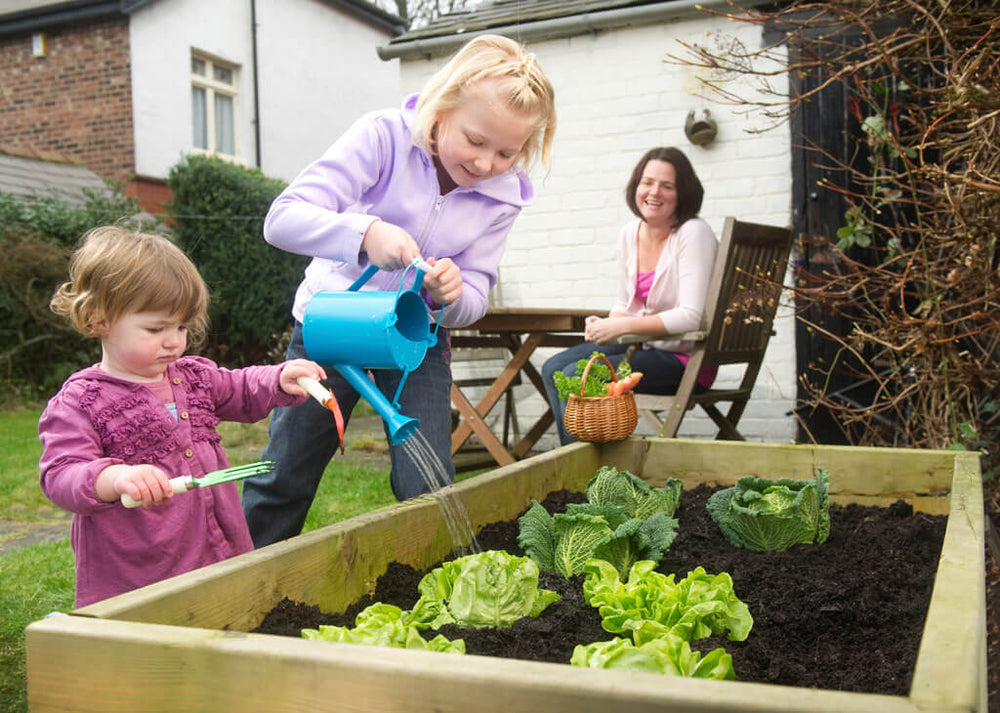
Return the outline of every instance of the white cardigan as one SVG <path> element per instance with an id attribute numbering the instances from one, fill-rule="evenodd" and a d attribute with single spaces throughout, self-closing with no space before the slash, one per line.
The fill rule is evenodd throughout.
<path id="1" fill-rule="evenodd" d="M 656 266 L 654 278 L 645 304 L 636 300 L 636 285 L 638 270 L 638 231 L 641 220 L 635 219 L 622 228 L 618 239 L 619 271 L 618 297 L 610 312 L 634 316 L 659 315 L 667 334 L 679 334 L 700 329 L 711 275 L 719 242 L 709 226 L 702 218 L 690 218 L 669 236 Z M 674 352 L 687 353 L 691 351 L 691 344 L 675 340 L 657 340 L 644 343 L 644 346 Z"/>

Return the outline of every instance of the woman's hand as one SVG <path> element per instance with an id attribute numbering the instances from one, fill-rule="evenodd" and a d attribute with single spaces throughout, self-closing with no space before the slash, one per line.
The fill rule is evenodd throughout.
<path id="1" fill-rule="evenodd" d="M 428 258 L 427 263 L 431 265 L 433 269 L 425 275 L 423 285 L 434 304 L 442 306 L 454 302 L 461 296 L 463 285 L 460 268 L 449 258 L 443 258 L 439 260 Z"/>
<path id="2" fill-rule="evenodd" d="M 418 245 L 408 232 L 397 226 L 381 220 L 375 220 L 368 228 L 362 241 L 362 249 L 368 256 L 371 263 L 385 270 L 395 270 L 404 268 L 421 255 Z"/>
<path id="3" fill-rule="evenodd" d="M 119 500 L 122 494 L 126 494 L 145 508 L 168 501 L 174 493 L 169 484 L 169 476 L 158 467 L 146 464 L 138 465 L 127 465 L 121 464 L 107 467 L 99 473 L 95 481 L 95 491 L 99 500 L 106 502 L 113 502 Z"/>
<path id="4" fill-rule="evenodd" d="M 593 342 L 597 344 L 605 344 L 610 342 L 622 334 L 626 333 L 625 322 L 626 318 L 614 317 L 603 318 L 592 316 L 585 319 L 585 340 Z"/>
<path id="5" fill-rule="evenodd" d="M 294 359 L 286 362 L 283 366 L 279 378 L 279 386 L 284 393 L 291 395 L 306 395 L 306 391 L 297 383 L 297 378 L 306 377 L 321 381 L 327 379 L 325 370 L 319 365 L 309 360 L 303 359 Z"/>

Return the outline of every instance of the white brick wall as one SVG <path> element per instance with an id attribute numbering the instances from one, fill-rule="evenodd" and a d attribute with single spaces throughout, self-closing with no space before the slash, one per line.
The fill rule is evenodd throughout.
<path id="1" fill-rule="evenodd" d="M 775 225 L 790 224 L 791 156 L 787 127 L 753 135 L 746 130 L 766 125 L 766 121 L 703 100 L 693 69 L 664 62 L 664 56 L 683 52 L 676 38 L 692 43 L 716 42 L 727 33 L 737 33 L 748 46 L 760 46 L 760 29 L 706 17 L 651 27 L 604 31 L 584 36 L 529 43 L 556 90 L 558 119 L 551 166 L 532 171 L 538 199 L 521 214 L 511 233 L 493 303 L 505 306 L 609 308 L 614 298 L 616 270 L 607 268 L 616 261 L 614 244 L 621 225 L 631 217 L 622 193 L 633 166 L 645 151 L 655 146 L 677 145 L 689 156 L 707 191 L 701 215 L 719 234 L 726 216 Z M 751 401 L 740 423 L 741 431 L 750 440 L 790 441 L 794 436 L 794 422 L 788 414 L 795 396 L 794 325 L 790 307 L 784 308 Z M 717 139 L 707 147 L 693 146 L 682 130 L 689 110 L 709 108 L 719 127 Z M 417 91 L 444 59 L 403 60 L 400 67 L 403 91 Z M 530 385 L 519 387 L 517 409 L 524 429 L 540 413 L 544 403 Z M 714 424 L 698 411 L 691 411 L 683 423 L 680 435 L 715 437 Z M 722 387 L 739 378 L 725 369 L 716 384 Z M 551 351 L 538 350 L 533 361 L 538 368 Z M 553 428 L 541 446 L 556 445 Z"/>

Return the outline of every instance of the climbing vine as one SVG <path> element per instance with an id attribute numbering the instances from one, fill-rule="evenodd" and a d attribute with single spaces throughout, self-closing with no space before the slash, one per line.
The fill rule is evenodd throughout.
<path id="1" fill-rule="evenodd" d="M 832 87 L 847 96 L 847 110 L 859 128 L 858 152 L 845 158 L 812 146 L 810 159 L 840 177 L 817 186 L 818 190 L 838 192 L 846 207 L 841 228 L 832 235 L 808 237 L 827 241 L 833 260 L 821 271 L 798 275 L 792 289 L 797 305 L 821 306 L 823 313 L 848 317 L 851 330 L 832 330 L 817 321 L 808 326 L 836 344 L 843 359 L 813 366 L 813 372 L 802 376 L 808 403 L 828 410 L 854 444 L 981 449 L 1000 440 L 1000 272 L 997 248 L 1000 218 L 1000 4 L 995 0 L 885 0 L 881 1 L 794 2 L 772 11 L 744 10 L 734 4 L 727 14 L 735 21 L 760 25 L 774 41 L 753 49 L 736 42 L 710 47 L 682 43 L 684 50 L 668 54 L 667 61 L 698 67 L 716 101 L 773 118 L 775 127 Z M 833 370 L 847 368 L 873 385 L 864 404 L 835 398 L 828 387 Z M 806 89 L 790 94 L 772 91 L 772 81 L 781 72 L 790 78 L 813 77 Z M 727 83 L 737 78 L 755 83 L 753 94 L 740 94 Z"/>

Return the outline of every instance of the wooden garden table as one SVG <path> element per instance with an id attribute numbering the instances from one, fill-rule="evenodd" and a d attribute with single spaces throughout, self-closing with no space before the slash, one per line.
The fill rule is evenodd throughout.
<path id="1" fill-rule="evenodd" d="M 502 396 L 518 382 L 517 376 L 524 375 L 545 399 L 545 389 L 541 375 L 530 361 L 530 357 L 538 347 L 568 347 L 582 342 L 585 318 L 590 315 L 606 316 L 608 312 L 597 310 L 542 308 L 499 308 L 490 308 L 485 316 L 474 324 L 451 333 L 452 348 L 503 348 L 509 351 L 511 357 L 492 381 L 486 394 L 474 407 L 458 384 L 452 383 L 451 400 L 461 416 L 452 434 L 452 453 L 453 457 L 474 432 L 497 464 L 508 465 L 526 456 L 534 445 L 553 422 L 554 418 L 546 398 L 546 409 L 522 438 L 509 449 L 488 426 L 484 420 Z"/>

